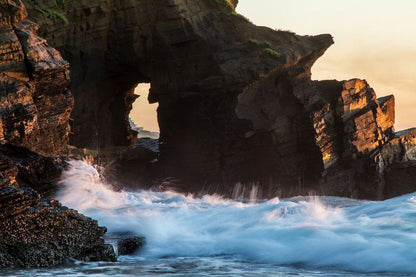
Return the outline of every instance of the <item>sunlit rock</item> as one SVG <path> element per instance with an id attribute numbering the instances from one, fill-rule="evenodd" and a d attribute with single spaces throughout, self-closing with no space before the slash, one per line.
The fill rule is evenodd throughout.
<path id="1" fill-rule="evenodd" d="M 46 40 L 36 36 L 38 25 L 26 19 L 27 13 L 24 4 L 19 0 L 0 1 L 0 12 L 2 16 L 0 38 L 0 138 L 2 144 L 9 143 L 27 147 L 32 150 L 45 155 L 63 154 L 67 149 L 69 130 L 68 120 L 73 106 L 73 98 L 69 90 L 69 64 L 63 59 L 58 51 L 48 46 Z"/>

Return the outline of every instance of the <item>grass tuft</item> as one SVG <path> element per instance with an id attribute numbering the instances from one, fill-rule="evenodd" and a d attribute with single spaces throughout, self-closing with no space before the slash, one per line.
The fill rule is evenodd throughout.
<path id="1" fill-rule="evenodd" d="M 281 57 L 281 54 L 277 51 L 271 48 L 265 48 L 263 51 L 265 55 L 266 55 L 273 58 L 278 59 Z"/>
<path id="2" fill-rule="evenodd" d="M 233 11 L 228 14 L 228 15 L 233 16 L 241 20 L 246 22 L 251 23 L 251 21 L 246 17 L 238 13 L 233 10 Z"/>
<path id="3" fill-rule="evenodd" d="M 36 0 L 23 0 L 25 1 L 33 6 L 34 10 L 35 10 L 41 13 L 44 17 L 48 18 L 54 22 L 55 24 L 57 21 L 61 21 L 68 25 L 68 20 L 65 15 L 57 10 L 56 9 L 63 10 L 67 9 L 68 1 L 70 0 L 53 0 L 54 5 L 55 9 L 52 9 L 44 8 L 40 7 L 40 6 Z"/>
<path id="4" fill-rule="evenodd" d="M 275 31 L 280 32 L 288 33 L 291 34 L 296 35 L 296 33 L 290 30 L 284 29 L 275 29 Z"/>
<path id="5" fill-rule="evenodd" d="M 249 43 L 257 46 L 262 47 L 271 48 L 272 46 L 272 44 L 270 42 L 266 41 L 260 41 L 256 39 L 251 38 L 251 39 L 248 40 Z"/>
<path id="6" fill-rule="evenodd" d="M 47 18 L 48 17 L 49 18 L 55 23 L 59 20 L 60 20 L 66 24 L 68 24 L 69 23 L 67 18 L 66 17 L 66 16 L 59 12 L 55 10 L 49 9 L 45 9 L 48 14 Z"/>

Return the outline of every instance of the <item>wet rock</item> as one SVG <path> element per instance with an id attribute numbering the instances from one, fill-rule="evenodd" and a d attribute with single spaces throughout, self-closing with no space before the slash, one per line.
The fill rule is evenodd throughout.
<path id="1" fill-rule="evenodd" d="M 107 228 L 97 226 L 97 222 L 63 206 L 58 202 L 53 200 L 49 201 L 41 198 L 33 189 L 20 189 L 15 187 L 7 186 L 0 189 L 0 267 L 46 267 L 59 265 L 69 259 L 76 259 L 88 261 L 104 260 L 109 261 L 115 261 L 115 255 L 108 245 L 105 245 L 103 237 Z"/>
<path id="2" fill-rule="evenodd" d="M 142 237 L 131 237 L 133 238 L 120 239 L 117 243 L 117 247 L 118 255 L 132 255 L 140 249 L 145 243 L 145 239 Z"/>
<path id="3" fill-rule="evenodd" d="M 0 185 L 8 186 L 12 185 L 18 187 L 29 187 L 34 189 L 44 197 L 51 197 L 59 189 L 59 179 L 63 170 L 65 169 L 67 164 L 62 157 L 48 157 L 40 155 L 25 148 L 7 144 L 0 146 L 0 176 L 1 180 Z"/>
<path id="4" fill-rule="evenodd" d="M 111 244 L 101 244 L 103 245 L 96 246 L 92 248 L 82 252 L 81 254 L 75 257 L 75 259 L 80 260 L 86 261 L 87 262 L 106 261 L 115 262 L 117 261 L 117 257 L 113 247 Z"/>
<path id="5" fill-rule="evenodd" d="M 401 195 L 413 193 L 415 192 L 416 188 L 415 182 L 416 178 L 416 161 L 403 162 L 405 163 L 396 164 L 386 169 L 385 173 L 385 184 L 383 194 L 383 198 L 389 199 Z"/>

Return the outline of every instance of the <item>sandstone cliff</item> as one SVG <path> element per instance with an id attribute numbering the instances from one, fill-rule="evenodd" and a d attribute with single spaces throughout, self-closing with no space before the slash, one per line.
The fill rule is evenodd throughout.
<path id="1" fill-rule="evenodd" d="M 69 65 L 56 50 L 48 46 L 46 41 L 36 35 L 37 25 L 27 19 L 27 11 L 20 0 L 2 0 L 0 4 L 0 12 L 1 16 L 0 27 L 0 138 L 0 144 L 10 143 L 27 147 L 32 150 L 42 154 L 55 155 L 65 152 L 67 148 L 69 129 L 68 121 L 73 105 L 73 98 L 68 88 L 69 84 Z"/>
<path id="2" fill-rule="evenodd" d="M 69 90 L 69 65 L 61 56 L 58 51 L 48 46 L 47 42 L 36 35 L 37 25 L 28 19 L 25 7 L 20 0 L 0 0 L 0 267 L 41 267 L 57 265 L 69 259 L 92 260 L 115 260 L 113 247 L 104 244 L 103 237 L 106 229 L 98 226 L 97 222 L 60 205 L 57 201 L 47 200 L 29 187 L 41 192 L 44 197 L 51 196 L 54 192 L 57 181 L 65 164 L 58 156 L 67 153 L 69 129 L 68 121 L 73 105 L 73 97 Z"/>
<path id="3" fill-rule="evenodd" d="M 29 16 L 40 25 L 40 33 L 70 61 L 72 81 L 71 88 L 75 96 L 73 143 L 77 146 L 96 148 L 131 144 L 136 139 L 128 124 L 127 119 L 134 98 L 133 88 L 139 82 L 152 82 L 149 102 L 159 102 L 158 117 L 161 133 L 159 163 L 154 178 L 175 177 L 185 191 L 218 192 L 231 195 L 236 182 L 248 186 L 259 183 L 263 197 L 288 196 L 310 192 L 360 198 L 377 199 L 412 191 L 413 185 L 400 190 L 389 179 L 392 173 L 403 174 L 413 168 L 399 148 L 413 148 L 413 142 L 394 133 L 394 98 L 390 97 L 377 100 L 375 93 L 364 80 L 311 82 L 311 67 L 333 42 L 330 35 L 304 36 L 255 26 L 233 10 L 238 1 L 207 0 L 199 1 L 169 0 L 120 0 L 79 0 L 59 9 L 67 18 L 69 23 L 51 21 L 31 7 Z M 38 0 L 37 5 L 42 8 L 54 8 L 51 0 Z M 400 156 L 392 159 L 393 152 Z"/>

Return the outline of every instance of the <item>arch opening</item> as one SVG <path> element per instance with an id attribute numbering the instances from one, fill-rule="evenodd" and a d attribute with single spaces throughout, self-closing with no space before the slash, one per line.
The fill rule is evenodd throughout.
<path id="1" fill-rule="evenodd" d="M 150 104 L 148 100 L 148 97 L 151 85 L 150 83 L 139 83 L 135 89 L 134 93 L 137 97 L 132 106 L 132 109 L 129 114 L 129 122 L 132 129 L 138 133 L 138 140 L 137 145 L 147 147 L 151 146 L 152 150 L 158 151 L 158 142 L 160 131 L 158 122 L 157 113 L 158 103 Z"/>
<path id="2" fill-rule="evenodd" d="M 148 96 L 150 88 L 150 83 L 139 83 L 135 89 L 135 95 L 139 96 L 135 101 L 131 110 L 129 116 L 132 126 L 138 133 L 138 138 L 143 138 L 147 137 L 155 139 L 159 139 L 159 131 L 160 133 L 157 117 L 157 113 L 158 103 L 150 104 L 148 100 Z"/>

